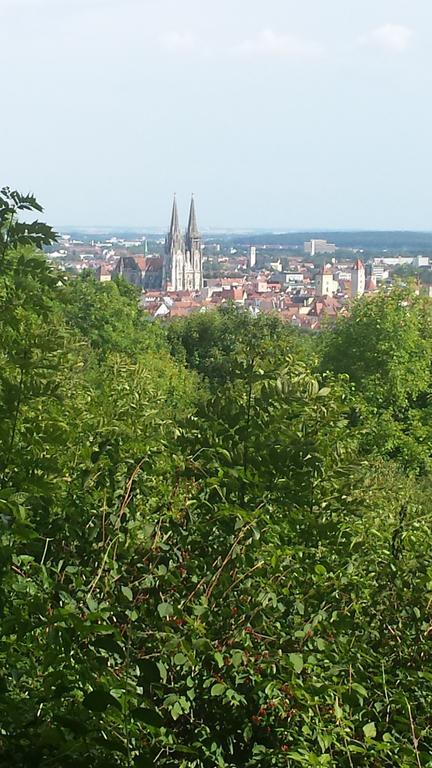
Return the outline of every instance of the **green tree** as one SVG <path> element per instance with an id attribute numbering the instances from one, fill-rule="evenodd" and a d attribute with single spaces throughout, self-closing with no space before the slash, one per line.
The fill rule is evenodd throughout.
<path id="1" fill-rule="evenodd" d="M 138 300 L 139 295 L 138 290 L 121 279 L 104 283 L 98 282 L 90 272 L 77 278 L 68 278 L 61 296 L 65 318 L 69 326 L 84 336 L 101 357 L 115 351 L 132 355 L 137 359 L 139 355 L 149 349 L 162 349 L 164 342 L 163 332 L 157 324 L 151 323 L 147 316 L 139 309 Z"/>
<path id="2" fill-rule="evenodd" d="M 358 393 L 358 409 L 367 421 L 369 434 L 365 442 L 365 449 L 368 453 L 377 449 L 385 455 L 399 459 L 408 467 L 421 471 L 428 471 L 430 466 L 431 414 L 429 404 L 430 400 L 432 349 L 432 304 L 428 298 L 416 295 L 414 288 L 408 287 L 394 287 L 391 291 L 382 291 L 376 296 L 354 302 L 349 314 L 339 319 L 335 326 L 324 335 L 321 369 L 349 375 Z"/>
<path id="3" fill-rule="evenodd" d="M 420 300 L 404 292 L 354 306 L 352 318 L 337 326 L 331 353 L 327 336 L 322 373 L 315 373 L 315 359 L 276 318 L 253 318 L 233 310 L 169 325 L 170 358 L 164 332 L 137 312 L 137 296 L 122 283 L 104 288 L 91 279 L 61 280 L 37 251 L 40 241 L 20 243 L 10 231 L 4 248 L 0 286 L 1 387 L 0 510 L 0 765 L 16 768 L 52 766 L 198 768 L 294 768 L 299 765 L 386 768 L 417 768 L 432 765 L 430 610 L 432 596 L 431 513 L 427 477 L 412 479 L 400 459 L 402 438 L 411 439 L 414 420 L 427 414 L 428 371 L 415 352 L 424 322 Z M 385 377 L 373 356 L 365 366 L 355 332 L 355 316 L 378 354 L 382 342 Z M 389 461 L 389 427 L 384 448 L 373 419 L 388 420 L 400 450 L 396 461 Z M 419 382 L 411 382 L 407 371 L 412 363 Z M 4 233 L 9 225 L 10 210 L 0 224 Z"/>
<path id="4" fill-rule="evenodd" d="M 174 356 L 186 362 L 189 367 L 199 373 L 213 390 L 237 376 L 237 366 L 239 358 L 245 355 L 245 349 L 256 356 L 266 350 L 266 355 L 261 354 L 262 361 L 268 366 L 276 367 L 290 353 L 296 353 L 299 357 L 312 356 L 305 344 L 304 338 L 293 329 L 282 322 L 276 313 L 271 315 L 265 314 L 254 317 L 248 312 L 238 308 L 234 305 L 226 304 L 216 311 L 202 314 L 195 314 L 185 320 L 175 321 L 168 326 L 168 339 Z"/>

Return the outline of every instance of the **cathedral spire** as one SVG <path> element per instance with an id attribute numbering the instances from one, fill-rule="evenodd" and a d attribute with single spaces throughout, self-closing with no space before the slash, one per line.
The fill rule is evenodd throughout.
<path id="1" fill-rule="evenodd" d="M 169 235 L 172 239 L 180 232 L 178 212 L 176 196 L 174 193 L 174 195 L 171 222 Z"/>
<path id="2" fill-rule="evenodd" d="M 179 224 L 178 210 L 176 196 L 174 195 L 170 228 L 166 240 L 166 252 L 171 255 L 173 251 L 181 250 L 183 246 L 183 240 Z"/>
<path id="3" fill-rule="evenodd" d="M 192 195 L 191 202 L 187 235 L 189 240 L 195 239 L 200 237 L 200 236 L 197 224 L 195 206 L 194 195 Z"/>

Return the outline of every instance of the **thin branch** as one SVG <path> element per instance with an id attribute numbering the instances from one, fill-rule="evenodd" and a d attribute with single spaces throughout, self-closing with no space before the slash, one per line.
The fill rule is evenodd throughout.
<path id="1" fill-rule="evenodd" d="M 416 735 L 415 726 L 412 715 L 411 707 L 407 699 L 406 700 L 410 720 L 412 739 L 417 762 L 418 768 L 422 768 L 422 765 L 418 748 L 419 740 Z"/>
<path id="2" fill-rule="evenodd" d="M 231 547 L 218 570 L 212 578 L 206 591 L 206 595 L 207 599 L 209 599 L 216 586 L 217 583 L 225 567 L 231 559 L 235 549 L 243 537 L 246 532 L 251 528 L 255 521 L 252 522 L 243 527 L 234 541 Z"/>
<path id="3" fill-rule="evenodd" d="M 131 499 L 133 483 L 138 475 L 145 460 L 144 457 L 135 468 L 128 482 L 124 498 L 123 499 L 118 518 L 116 524 L 116 528 L 120 528 L 120 523 L 124 513 Z"/>

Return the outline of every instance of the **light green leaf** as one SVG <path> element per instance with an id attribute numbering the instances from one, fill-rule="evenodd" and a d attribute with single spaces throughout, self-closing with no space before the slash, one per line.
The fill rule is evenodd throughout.
<path id="1" fill-rule="evenodd" d="M 222 695 L 225 691 L 226 689 L 226 685 L 221 683 L 217 683 L 212 686 L 211 691 L 211 696 L 218 696 Z"/>
<path id="2" fill-rule="evenodd" d="M 132 591 L 129 587 L 125 586 L 122 586 L 121 589 L 122 592 L 125 597 L 130 601 L 134 600 L 133 599 L 133 595 Z"/>
<path id="3" fill-rule="evenodd" d="M 289 659 L 296 673 L 300 674 L 302 672 L 304 665 L 303 654 L 292 653 L 290 654 L 289 655 Z"/>
<path id="4" fill-rule="evenodd" d="M 158 605 L 158 609 L 157 609 L 161 618 L 167 618 L 173 615 L 174 611 L 173 606 L 169 603 L 165 603 L 165 602 Z"/>
<path id="5" fill-rule="evenodd" d="M 375 723 L 374 722 L 370 722 L 363 726 L 363 732 L 366 738 L 375 738 L 377 734 L 376 729 Z"/>

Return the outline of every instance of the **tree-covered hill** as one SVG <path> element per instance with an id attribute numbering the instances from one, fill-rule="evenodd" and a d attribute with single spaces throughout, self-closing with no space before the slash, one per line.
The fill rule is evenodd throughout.
<path id="1" fill-rule="evenodd" d="M 230 309 L 158 326 L 138 310 L 137 294 L 121 281 L 101 285 L 88 276 L 72 280 L 54 272 L 38 249 L 55 237 L 44 224 L 21 224 L 20 210 L 39 210 L 34 198 L 2 190 L 0 204 L 0 765 L 10 768 L 73 766 L 103 767 L 228 768 L 322 766 L 386 768 L 432 766 L 431 706 L 432 578 L 430 483 L 432 445 L 430 304 L 406 288 L 358 301 L 334 329 L 312 338 L 297 334 L 274 317 L 254 317 Z"/>
<path id="2" fill-rule="evenodd" d="M 432 249 L 432 232 L 406 231 L 381 231 L 377 230 L 371 231 L 341 231 L 312 230 L 308 231 L 294 232 L 251 233 L 244 235 L 234 235 L 226 238 L 227 242 L 244 247 L 253 244 L 260 246 L 276 246 L 302 248 L 305 242 L 311 239 L 323 239 L 336 244 L 339 249 L 359 249 L 380 252 L 387 250 L 413 253 L 420 252 L 430 253 Z"/>

